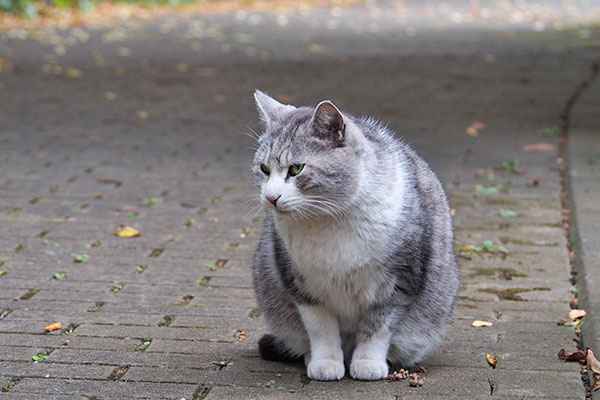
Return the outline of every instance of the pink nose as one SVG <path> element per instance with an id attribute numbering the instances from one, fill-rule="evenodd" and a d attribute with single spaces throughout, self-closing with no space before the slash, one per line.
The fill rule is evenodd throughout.
<path id="1" fill-rule="evenodd" d="M 271 202 L 275 207 L 278 200 L 281 196 L 282 195 L 279 195 L 275 196 L 266 196 L 266 199 L 270 202 Z"/>

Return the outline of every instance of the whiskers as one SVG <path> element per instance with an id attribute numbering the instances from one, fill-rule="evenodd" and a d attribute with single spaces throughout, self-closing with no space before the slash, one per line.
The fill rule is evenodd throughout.
<path id="1" fill-rule="evenodd" d="M 248 230 L 255 221 L 260 212 L 265 210 L 264 206 L 260 200 L 260 195 L 259 195 L 245 201 L 245 206 L 243 207 L 247 210 L 245 218 L 248 218 L 251 214 L 253 218 L 250 218 L 247 227 Z"/>
<path id="2" fill-rule="evenodd" d="M 318 218 L 322 216 L 321 213 L 331 217 L 338 222 L 340 222 L 344 216 L 345 208 L 336 202 L 334 198 L 327 198 L 323 196 L 309 195 L 293 197 L 285 203 L 292 208 L 291 213 L 292 217 L 296 215 L 302 219 L 310 220 Z"/>
<path id="3" fill-rule="evenodd" d="M 259 143 L 260 135 L 255 131 L 247 125 L 245 125 L 247 129 L 249 129 L 250 132 L 246 132 L 244 131 L 239 133 L 246 136 L 250 138 L 257 143 Z"/>

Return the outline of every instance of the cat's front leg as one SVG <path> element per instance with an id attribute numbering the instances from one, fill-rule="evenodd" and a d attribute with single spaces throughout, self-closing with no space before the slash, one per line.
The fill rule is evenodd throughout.
<path id="1" fill-rule="evenodd" d="M 339 323 L 335 315 L 325 307 L 321 305 L 299 305 L 298 308 L 304 325 L 309 337 L 311 350 L 310 359 L 307 364 L 307 374 L 310 379 L 325 381 L 338 380 L 343 378 L 345 371 Z"/>
<path id="2" fill-rule="evenodd" d="M 377 380 L 384 379 L 388 374 L 387 355 L 390 344 L 390 340 L 392 335 L 389 329 L 389 318 L 380 315 L 377 317 L 368 317 L 360 323 L 356 338 L 356 346 L 352 356 L 352 360 L 350 366 L 350 374 L 352 378 L 360 380 Z"/>

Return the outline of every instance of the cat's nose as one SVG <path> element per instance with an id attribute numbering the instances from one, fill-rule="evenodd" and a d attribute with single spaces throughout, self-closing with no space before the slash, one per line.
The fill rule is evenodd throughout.
<path id="1" fill-rule="evenodd" d="M 278 200 L 281 196 L 282 195 L 279 195 L 275 196 L 266 196 L 266 199 L 270 202 L 271 202 L 275 207 Z"/>

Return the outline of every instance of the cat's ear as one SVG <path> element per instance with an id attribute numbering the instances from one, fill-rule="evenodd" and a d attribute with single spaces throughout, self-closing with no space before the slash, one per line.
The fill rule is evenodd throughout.
<path id="1" fill-rule="evenodd" d="M 265 93 L 259 90 L 255 90 L 254 96 L 261 120 L 268 126 L 273 120 L 280 120 L 288 113 L 296 109 L 296 107 L 280 103 Z"/>
<path id="2" fill-rule="evenodd" d="M 312 119 L 312 123 L 316 134 L 328 138 L 338 145 L 344 144 L 346 126 L 342 115 L 338 108 L 330 101 L 326 100 L 318 104 L 316 108 Z"/>

